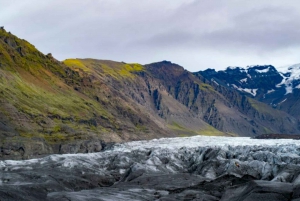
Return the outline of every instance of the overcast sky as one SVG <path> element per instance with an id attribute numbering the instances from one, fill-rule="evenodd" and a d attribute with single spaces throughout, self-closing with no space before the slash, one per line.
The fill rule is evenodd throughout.
<path id="1" fill-rule="evenodd" d="M 243 66 L 259 64 L 271 64 L 278 66 L 300 63 L 300 2 L 296 0 L 274 0 L 270 1 L 264 0 L 201 0 L 197 1 L 191 0 L 25 0 L 0 0 L 0 26 L 5 26 L 6 30 L 30 42 L 45 54 L 51 52 L 59 61 L 68 58 L 94 58 L 145 64 L 164 60 L 168 60 L 178 64 L 191 71 L 196 71 L 208 68 L 223 69 L 228 66 Z"/>

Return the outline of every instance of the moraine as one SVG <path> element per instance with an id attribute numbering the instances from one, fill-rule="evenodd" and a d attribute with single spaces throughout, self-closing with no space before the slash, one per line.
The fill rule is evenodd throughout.
<path id="1" fill-rule="evenodd" d="M 166 200 L 205 200 L 209 201 L 220 200 L 240 201 L 245 200 L 266 200 L 279 201 L 291 200 L 296 201 L 300 200 L 300 141 L 283 139 L 279 140 L 262 140 L 246 138 L 214 137 L 197 136 L 185 138 L 166 138 L 147 141 L 137 141 L 113 145 L 109 150 L 97 153 L 81 154 L 51 155 L 43 158 L 20 161 L 14 161 L 10 160 L 0 161 L 0 200 L 77 200 Z"/>

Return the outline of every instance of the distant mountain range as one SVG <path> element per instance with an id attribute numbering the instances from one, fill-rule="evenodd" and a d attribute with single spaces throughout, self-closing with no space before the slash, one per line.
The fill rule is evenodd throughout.
<path id="1" fill-rule="evenodd" d="M 239 67 L 228 67 L 226 70 L 216 71 L 212 69 L 208 69 L 204 71 L 198 72 L 213 83 L 220 85 L 239 91 L 249 97 L 251 97 L 257 100 L 265 103 L 277 109 L 284 111 L 297 118 L 299 118 L 299 110 L 300 112 L 299 103 L 300 81 L 300 64 L 291 65 L 277 68 L 271 65 L 253 66 L 249 66 L 245 68 Z"/>
<path id="2" fill-rule="evenodd" d="M 120 142 L 124 141 L 176 136 L 207 135 L 242 136 L 254 136 L 267 133 L 300 134 L 298 105 L 299 87 L 299 76 L 297 72 L 299 65 L 294 65 L 279 72 L 272 66 L 253 66 L 246 68 L 230 67 L 223 71 L 208 70 L 192 73 L 178 65 L 167 61 L 163 61 L 146 65 L 93 59 L 68 59 L 62 62 L 58 61 L 50 54 L 44 55 L 28 42 L 0 28 L 0 158 L 6 159 L 31 158 L 53 153 L 64 153 L 93 152 L 102 150 L 112 142 Z"/>

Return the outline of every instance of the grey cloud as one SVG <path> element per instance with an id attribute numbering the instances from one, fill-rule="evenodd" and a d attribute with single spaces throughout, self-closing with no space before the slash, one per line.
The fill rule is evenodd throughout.
<path id="1" fill-rule="evenodd" d="M 299 14 L 292 11 L 288 9 L 277 9 L 269 8 L 267 9 L 253 10 L 250 12 L 234 17 L 233 22 L 233 26 L 214 32 L 205 35 L 204 38 L 208 39 L 209 44 L 232 46 L 249 47 L 254 49 L 270 51 L 279 49 L 283 48 L 287 48 L 300 45 L 300 36 L 299 32 L 300 22 L 296 19 L 299 19 Z"/>
<path id="2" fill-rule="evenodd" d="M 267 8 L 255 9 L 237 15 L 231 14 L 233 15 L 228 14 L 227 19 L 222 19 L 229 23 L 225 24 L 217 24 L 222 22 L 221 18 L 219 22 L 212 21 L 206 16 L 203 17 L 207 24 L 189 24 L 196 30 L 192 31 L 187 28 L 185 29 L 171 29 L 164 33 L 159 33 L 149 38 L 139 42 L 141 44 L 160 45 L 164 46 L 168 45 L 171 46 L 175 45 L 180 47 L 183 44 L 190 45 L 191 48 L 196 47 L 202 47 L 225 48 L 223 47 L 240 49 L 241 48 L 253 48 L 253 51 L 258 50 L 268 50 L 266 51 L 276 50 L 282 48 L 287 48 L 300 45 L 300 23 L 298 19 L 300 16 L 296 10 L 276 7 L 269 7 Z M 215 23 L 215 27 L 207 25 Z M 194 6 L 192 10 L 196 10 Z M 191 18 L 190 21 L 194 21 Z"/>
<path id="3" fill-rule="evenodd" d="M 279 0 L 268 1 L 254 0 L 250 1 L 244 0 L 231 0 L 209 1 L 203 0 L 175 0 L 169 1 L 153 0 L 149 1 L 131 0 L 87 0 L 83 1 L 77 0 L 53 0 L 49 1 L 31 0 L 24 1 L 18 0 L 10 1 L 0 0 L 0 16 L 8 30 L 32 43 L 44 53 L 52 52 L 60 60 L 71 57 L 92 57 L 102 59 L 110 59 L 120 61 L 147 63 L 159 60 L 171 60 L 193 71 L 206 68 L 223 68 L 229 65 L 245 65 L 270 63 L 276 65 L 281 65 L 300 62 L 299 53 L 300 55 L 300 24 L 299 20 L 300 4 L 294 0 L 286 2 Z"/>

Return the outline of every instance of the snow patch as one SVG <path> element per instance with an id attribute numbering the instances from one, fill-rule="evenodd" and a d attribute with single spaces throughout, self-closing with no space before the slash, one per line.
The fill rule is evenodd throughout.
<path id="1" fill-rule="evenodd" d="M 245 67 L 232 66 L 228 66 L 226 69 L 226 70 L 229 69 L 233 70 L 238 69 L 239 69 L 241 73 L 245 73 L 243 72 L 248 73 L 248 67 L 244 68 Z"/>
<path id="2" fill-rule="evenodd" d="M 219 85 L 213 78 L 212 81 L 213 82 L 217 85 Z"/>
<path id="3" fill-rule="evenodd" d="M 269 72 L 270 68 L 269 66 L 268 68 L 261 70 L 255 69 L 256 72 L 261 73 L 265 73 Z"/>
<path id="4" fill-rule="evenodd" d="M 245 79 L 241 79 L 240 82 L 242 82 L 243 84 L 243 82 L 247 83 L 247 78 L 243 78 Z"/>
<path id="5" fill-rule="evenodd" d="M 227 69 L 232 69 L 233 70 L 237 68 L 241 68 L 237 66 L 228 66 Z"/>
<path id="6" fill-rule="evenodd" d="M 256 96 L 257 92 L 258 89 L 251 89 L 238 87 L 234 84 L 232 84 L 233 87 L 238 90 L 244 92 L 249 93 L 254 96 Z"/>
<path id="7" fill-rule="evenodd" d="M 286 97 L 284 100 L 278 103 L 278 105 L 279 105 L 286 101 L 287 99 Z"/>
<path id="8" fill-rule="evenodd" d="M 242 90 L 244 90 L 244 91 L 253 95 L 254 96 L 256 96 L 257 92 L 258 89 L 250 89 L 246 88 Z"/>

